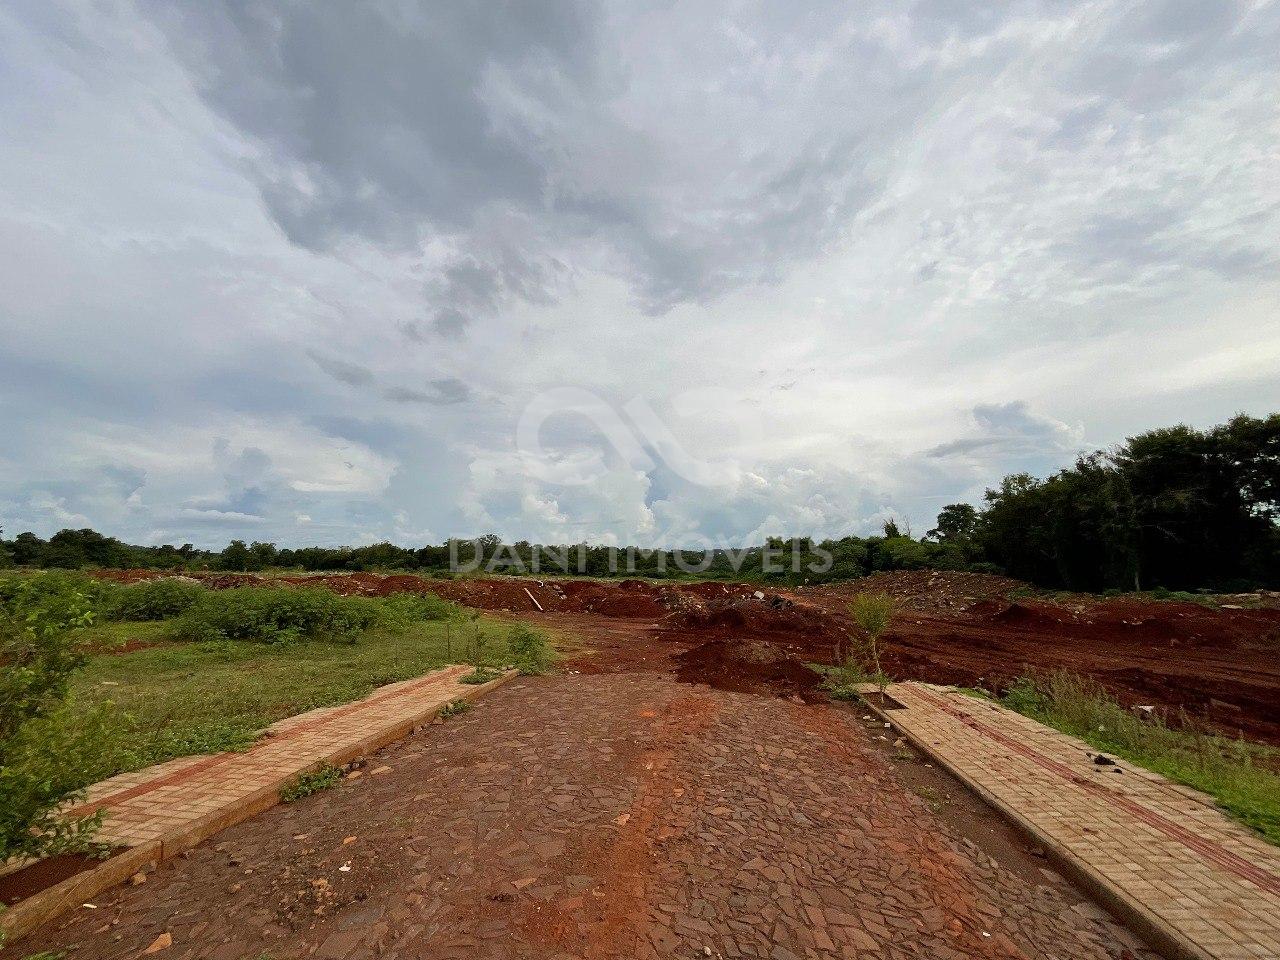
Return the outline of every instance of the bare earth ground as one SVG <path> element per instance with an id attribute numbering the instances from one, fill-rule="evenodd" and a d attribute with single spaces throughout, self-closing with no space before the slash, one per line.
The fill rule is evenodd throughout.
<path id="1" fill-rule="evenodd" d="M 886 637 L 886 668 L 893 677 L 998 689 L 1026 673 L 1064 669 L 1094 677 L 1127 705 L 1153 705 L 1175 724 L 1183 712 L 1227 734 L 1280 745 L 1280 597 L 1273 593 L 1245 598 L 1223 597 L 1217 610 L 1193 603 L 1130 597 L 1031 598 L 1009 594 L 1025 584 L 984 574 L 922 570 L 876 574 L 858 581 L 772 592 L 748 584 L 494 577 L 439 579 L 366 573 L 279 577 L 283 582 L 322 586 L 347 594 L 430 592 L 481 610 L 583 614 L 592 625 L 645 618 L 667 638 L 738 642 L 745 637 L 781 649 L 798 662 L 832 662 L 834 649 L 849 631 L 848 601 L 858 592 L 883 591 L 898 597 L 904 608 Z M 263 582 L 254 574 L 193 573 L 212 589 Z M 128 582 L 164 575 L 161 571 L 102 570 L 98 576 Z M 704 673 L 711 673 L 723 651 L 716 646 L 702 653 Z"/>
<path id="2" fill-rule="evenodd" d="M 900 760 L 883 730 L 844 706 L 681 682 L 683 642 L 657 637 L 648 620 L 549 613 L 537 618 L 559 633 L 586 635 L 591 648 L 551 677 L 516 679 L 459 717 L 426 729 L 369 760 L 360 777 L 232 828 L 188 854 L 11 947 L 6 956 L 67 949 L 74 958 L 136 957 L 165 933 L 173 942 L 153 955 L 161 960 L 286 958 L 681 957 L 991 957 L 1059 958 L 1150 957 L 1142 946 L 1028 852 L 986 812 L 917 760 Z"/>

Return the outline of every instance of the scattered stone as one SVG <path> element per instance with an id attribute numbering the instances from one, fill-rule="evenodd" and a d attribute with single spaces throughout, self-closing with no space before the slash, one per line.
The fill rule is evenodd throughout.
<path id="1" fill-rule="evenodd" d="M 142 955 L 147 955 L 155 953 L 165 949 L 171 946 L 173 941 L 170 933 L 166 931 L 158 936 L 149 946 L 142 951 Z"/>

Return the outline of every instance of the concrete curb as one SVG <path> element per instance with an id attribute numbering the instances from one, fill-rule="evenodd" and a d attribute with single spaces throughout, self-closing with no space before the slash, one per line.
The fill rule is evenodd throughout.
<path id="1" fill-rule="evenodd" d="M 931 745 L 895 723 L 892 710 L 884 710 L 864 698 L 862 704 L 918 750 L 948 772 L 1013 825 L 1032 843 L 1042 848 L 1053 865 L 1117 918 L 1171 960 L 1216 960 L 1212 956 L 1168 927 L 1144 905 L 1100 873 L 1081 861 L 1069 850 L 1010 805 L 1001 800 L 952 763 Z"/>
<path id="2" fill-rule="evenodd" d="M 325 759 L 280 776 L 277 781 L 237 801 L 150 843 L 128 848 L 110 857 L 98 866 L 75 875 L 10 907 L 0 909 L 0 951 L 6 942 L 16 940 L 126 880 L 145 866 L 159 863 L 194 847 L 222 830 L 278 805 L 280 788 L 300 774 L 313 771 L 327 764 L 342 766 L 402 739 L 433 720 L 446 705 L 461 701 L 472 702 L 520 674 L 511 669 L 492 681 L 474 686 L 445 703 L 428 708 L 412 718 L 386 727 L 360 741 L 333 752 Z"/>

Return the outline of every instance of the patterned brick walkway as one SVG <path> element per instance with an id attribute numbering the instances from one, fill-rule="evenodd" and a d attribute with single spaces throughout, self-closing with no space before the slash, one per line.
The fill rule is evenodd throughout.
<path id="1" fill-rule="evenodd" d="M 1086 744 L 996 705 L 944 688 L 917 683 L 893 684 L 887 692 L 906 708 L 884 714 L 905 734 L 1056 851 L 1076 863 L 1092 884 L 1109 892 L 1173 940 L 1184 955 L 1227 960 L 1274 960 L 1280 956 L 1280 852 L 1234 822 L 1199 794 L 1124 763 L 1112 767 L 1094 764 Z"/>
<path id="2" fill-rule="evenodd" d="M 299 773 L 322 763 L 342 764 L 400 738 L 431 717 L 444 703 L 473 695 L 479 688 L 459 683 L 459 678 L 472 671 L 470 666 L 451 666 L 420 677 L 380 687 L 362 701 L 314 710 L 279 721 L 267 730 L 263 740 L 246 751 L 187 757 L 109 779 L 91 787 L 84 803 L 71 812 L 82 816 L 103 809 L 107 818 L 95 839 L 129 848 L 158 843 L 165 858 L 189 847 L 218 830 L 275 804 L 281 787 Z"/>

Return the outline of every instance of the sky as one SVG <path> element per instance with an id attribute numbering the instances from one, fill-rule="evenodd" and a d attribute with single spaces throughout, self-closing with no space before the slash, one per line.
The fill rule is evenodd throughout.
<path id="1" fill-rule="evenodd" d="M 231 537 L 293 545 L 421 544 L 494 532 L 507 540 L 672 546 L 745 545 L 772 535 L 866 535 L 891 517 L 922 535 L 945 503 L 976 502 L 1008 472 L 1047 474 L 1148 428 L 1280 411 L 1280 1 L 781 3 L 449 2 L 8 2 L 0 6 L 0 524 L 8 535 L 88 526 L 130 542 L 223 546 Z"/>

